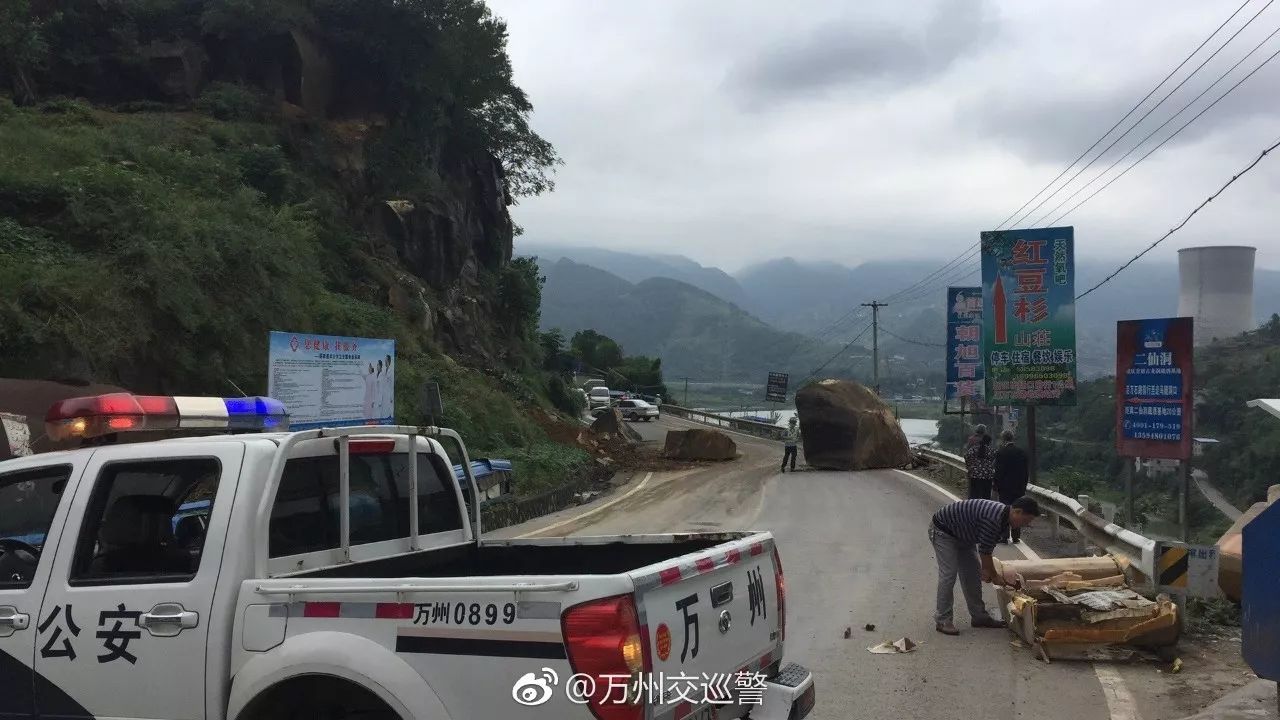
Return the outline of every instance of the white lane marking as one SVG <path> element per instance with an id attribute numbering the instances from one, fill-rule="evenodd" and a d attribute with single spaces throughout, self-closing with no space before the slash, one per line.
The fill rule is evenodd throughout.
<path id="1" fill-rule="evenodd" d="M 1096 663 L 1092 667 L 1103 689 L 1103 693 L 1109 712 L 1111 720 L 1141 720 L 1141 716 L 1138 712 L 1136 700 L 1130 692 L 1118 671 L 1112 667 Z"/>
<path id="2" fill-rule="evenodd" d="M 1102 687 L 1111 720 L 1141 720 L 1136 701 L 1128 689 L 1121 675 L 1112 667 L 1094 663 L 1093 669 Z M 957 496 L 934 482 L 905 471 L 896 471 L 924 484 L 953 500 L 960 500 Z M 1040 556 L 1024 542 L 1020 542 L 1013 546 L 1026 558 L 1033 560 L 1041 560 Z"/>
<path id="3" fill-rule="evenodd" d="M 638 485 L 622 495 L 572 517 L 562 520 L 551 525 L 516 536 L 511 539 L 524 539 L 547 532 L 590 516 L 600 512 L 628 498 L 643 489 L 653 476 L 653 472 L 648 472 Z"/>
<path id="4" fill-rule="evenodd" d="M 946 497 L 953 501 L 958 501 L 962 499 L 943 487 L 929 480 L 911 473 L 901 470 L 895 469 L 895 471 L 926 485 L 932 488 Z"/>
<path id="5" fill-rule="evenodd" d="M 1019 550 L 1026 558 L 1035 561 L 1041 560 L 1041 557 L 1031 547 L 1027 545 L 1025 541 L 1020 541 L 1014 545 L 1015 549 Z"/>

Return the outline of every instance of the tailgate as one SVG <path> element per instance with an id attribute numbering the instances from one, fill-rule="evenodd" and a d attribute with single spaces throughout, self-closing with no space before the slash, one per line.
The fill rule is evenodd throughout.
<path id="1" fill-rule="evenodd" d="M 682 716 L 717 699 L 724 700 L 724 692 L 730 689 L 738 704 L 752 704 L 750 686 L 763 687 L 759 682 L 747 680 L 757 673 L 768 673 L 774 661 L 781 658 L 782 634 L 774 540 L 765 532 L 637 571 L 634 576 L 639 617 L 652 666 L 652 681 L 662 686 L 663 702 L 654 701 L 653 717 Z M 730 676 L 745 671 L 749 675 L 741 680 Z"/>

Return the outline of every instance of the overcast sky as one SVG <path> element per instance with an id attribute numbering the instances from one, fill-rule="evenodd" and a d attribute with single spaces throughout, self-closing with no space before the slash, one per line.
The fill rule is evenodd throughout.
<path id="1" fill-rule="evenodd" d="M 555 145 L 564 159 L 553 194 L 523 200 L 513 213 L 526 232 L 516 246 L 551 243 L 682 254 L 732 271 L 750 263 L 781 256 L 855 264 L 872 259 L 935 257 L 945 262 L 1004 220 L 1112 125 L 1240 5 L 1241 0 L 1169 0 L 1125 3 L 946 0 L 923 2 L 812 0 L 489 0 L 496 14 L 508 20 L 515 77 L 534 103 L 533 126 Z M 1280 135 L 1279 57 L 1164 147 L 1061 223 L 1075 225 L 1078 257 L 1122 258 L 1149 244 Z M 1274 153 L 1148 257 L 1172 263 L 1178 248 L 1201 244 L 1250 244 L 1259 247 L 1259 266 L 1280 267 L 1280 153 Z M 1183 106 L 1280 25 L 1280 5 L 1267 10 L 1126 139 L 1020 226 L 1045 225 L 1091 192 L 1095 184 L 1041 223 L 1037 221 Z M 1279 33 L 1201 100 L 1111 172 L 1116 174 L 1280 48 Z M 1139 116 L 1266 3 L 1254 0 L 1132 119 Z"/>

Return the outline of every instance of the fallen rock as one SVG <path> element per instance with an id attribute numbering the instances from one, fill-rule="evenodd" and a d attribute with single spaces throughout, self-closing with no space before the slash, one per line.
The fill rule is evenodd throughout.
<path id="1" fill-rule="evenodd" d="M 800 423 L 806 464 L 820 469 L 849 470 L 904 467 L 912 461 L 906 437 L 891 408 L 873 392 L 857 382 L 829 379 L 805 386 L 796 395 L 796 405 Z"/>
<path id="2" fill-rule="evenodd" d="M 671 459 L 690 460 L 707 460 L 718 461 L 731 460 L 737 457 L 736 443 L 726 434 L 716 430 L 706 429 L 668 430 L 664 448 L 664 456 Z"/>
<path id="3" fill-rule="evenodd" d="M 610 438 L 614 437 L 637 443 L 642 441 L 641 435 L 626 423 L 617 408 L 612 408 L 602 413 L 592 424 L 590 429 L 602 438 Z"/>

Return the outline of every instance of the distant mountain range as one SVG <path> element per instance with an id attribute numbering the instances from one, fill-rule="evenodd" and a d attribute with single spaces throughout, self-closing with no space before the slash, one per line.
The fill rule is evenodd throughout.
<path id="1" fill-rule="evenodd" d="M 537 255 L 548 279 L 544 295 L 543 324 L 568 330 L 592 327 L 608 334 L 608 324 L 617 324 L 622 314 L 640 311 L 619 305 L 604 295 L 579 292 L 593 282 L 588 266 L 608 271 L 614 278 L 594 280 L 611 288 L 638 283 L 644 290 L 624 293 L 630 303 L 655 303 L 671 316 L 646 315 L 648 323 L 684 326 L 697 335 L 712 330 L 692 330 L 717 305 L 719 314 L 756 329 L 763 325 L 779 333 L 818 334 L 824 347 L 839 347 L 869 323 L 870 312 L 859 303 L 892 296 L 937 269 L 941 262 L 915 260 L 870 262 L 852 269 L 835 263 L 808 263 L 785 258 L 754 265 L 732 275 L 679 256 L 654 256 L 589 248 L 536 246 L 520 248 L 523 253 Z M 1080 375 L 1086 378 L 1113 373 L 1116 320 L 1176 315 L 1179 280 L 1176 263 L 1140 262 L 1080 301 L 1076 309 Z M 942 349 L 933 346 L 944 342 L 944 286 L 937 280 L 882 309 L 881 356 L 917 375 L 943 369 Z M 1255 275 L 1255 321 L 1261 323 L 1280 310 L 1280 271 L 1258 269 Z M 657 343 L 661 329 L 647 330 L 630 340 L 614 335 L 629 351 L 661 355 L 667 368 L 676 362 L 677 345 Z M 1077 265 L 1077 293 L 1087 289 L 1116 269 L 1111 262 L 1081 261 Z M 650 295 L 653 278 L 678 281 L 657 286 L 682 298 L 681 303 Z M 736 375 L 740 369 L 735 361 L 720 370 Z M 560 306 L 550 300 L 568 295 L 574 300 Z M 976 275 L 951 284 L 979 284 Z M 869 333 L 856 344 L 870 347 Z M 572 261 L 552 273 L 561 258 Z M 712 370 L 704 360 L 696 362 L 707 371 Z M 803 367 L 810 357 L 793 361 Z M 572 283 L 577 289 L 564 288 L 561 283 Z M 780 334 L 769 342 L 784 342 Z M 591 297 L 591 307 L 581 307 Z"/>
<path id="2" fill-rule="evenodd" d="M 803 375 L 830 358 L 839 347 L 774 328 L 735 305 L 689 283 L 665 277 L 649 277 L 634 283 L 607 271 L 561 257 L 553 262 L 539 255 L 539 268 L 546 278 L 541 311 L 543 329 L 556 327 L 568 334 L 590 328 L 616 339 L 628 354 L 641 354 L 662 358 L 664 374 L 668 381 L 685 376 L 698 381 L 751 381 L 763 383 L 769 370 Z M 858 373 L 869 369 L 868 351 L 853 345 L 845 354 L 862 356 L 862 360 L 844 358 L 841 364 Z"/>

